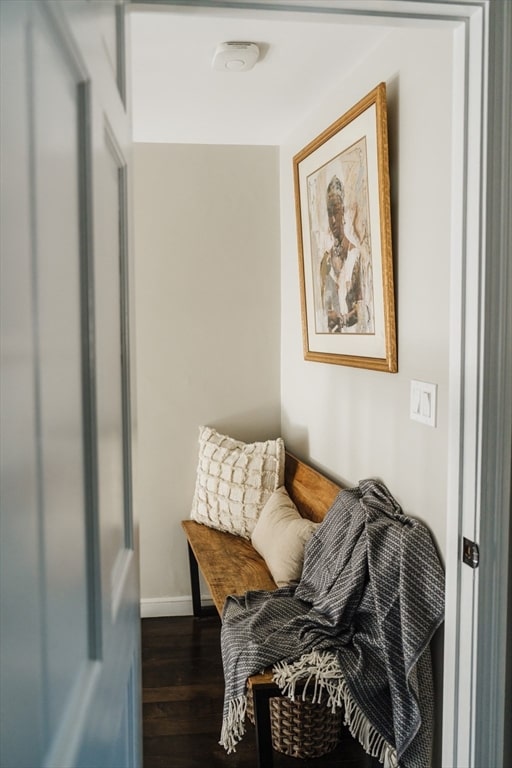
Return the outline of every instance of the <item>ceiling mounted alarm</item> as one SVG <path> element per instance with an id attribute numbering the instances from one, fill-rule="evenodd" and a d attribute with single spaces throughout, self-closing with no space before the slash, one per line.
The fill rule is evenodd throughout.
<path id="1" fill-rule="evenodd" d="M 217 70 L 234 71 L 246 71 L 252 69 L 259 57 L 259 48 L 255 43 L 249 42 L 226 42 L 217 46 L 212 63 L 212 68 Z"/>

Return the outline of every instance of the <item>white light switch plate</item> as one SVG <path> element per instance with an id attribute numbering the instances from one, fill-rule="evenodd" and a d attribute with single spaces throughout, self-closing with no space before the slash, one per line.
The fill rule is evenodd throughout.
<path id="1" fill-rule="evenodd" d="M 411 380 L 410 397 L 410 418 L 432 427 L 436 426 L 437 385 L 432 383 Z"/>

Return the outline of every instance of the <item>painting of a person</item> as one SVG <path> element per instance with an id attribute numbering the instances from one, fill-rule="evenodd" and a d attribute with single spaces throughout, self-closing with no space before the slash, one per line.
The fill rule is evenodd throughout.
<path id="1" fill-rule="evenodd" d="M 365 333 L 373 333 L 373 310 L 371 276 L 371 265 L 369 259 L 365 253 L 355 229 L 356 223 L 354 215 L 350 220 L 350 226 L 346 227 L 348 218 L 345 211 L 345 194 L 343 184 L 335 174 L 328 184 L 326 195 L 327 216 L 329 227 L 333 242 L 330 250 L 325 252 L 320 266 L 321 276 L 323 308 L 327 319 L 327 328 L 330 333 L 344 333 L 348 332 Z"/>

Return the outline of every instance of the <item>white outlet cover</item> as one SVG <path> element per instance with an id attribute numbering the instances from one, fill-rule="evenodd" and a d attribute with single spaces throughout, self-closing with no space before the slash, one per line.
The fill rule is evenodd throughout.
<path id="1" fill-rule="evenodd" d="M 415 380 L 411 380 L 410 395 L 410 418 L 432 427 L 436 427 L 437 391 L 437 384 Z"/>

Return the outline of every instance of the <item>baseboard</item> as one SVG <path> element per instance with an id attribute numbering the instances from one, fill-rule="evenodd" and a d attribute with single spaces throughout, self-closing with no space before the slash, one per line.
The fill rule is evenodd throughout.
<path id="1" fill-rule="evenodd" d="M 141 618 L 150 618 L 170 616 L 182 616 L 193 615 L 192 600 L 190 596 L 182 596 L 180 597 L 140 598 L 140 612 Z M 213 605 L 212 599 L 204 596 L 201 601 L 204 606 Z"/>

